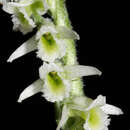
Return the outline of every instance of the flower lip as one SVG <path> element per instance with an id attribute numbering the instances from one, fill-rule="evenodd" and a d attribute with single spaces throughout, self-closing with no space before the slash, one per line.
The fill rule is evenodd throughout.
<path id="1" fill-rule="evenodd" d="M 55 37 L 52 33 L 48 32 L 47 32 L 43 34 L 40 39 L 38 43 L 38 49 L 37 56 L 39 57 L 44 61 L 53 62 L 57 59 L 59 59 L 65 55 L 66 51 L 66 45 L 64 40 L 60 40 Z"/>
<path id="2" fill-rule="evenodd" d="M 47 64 L 48 63 L 44 63 L 43 66 L 41 66 L 39 70 L 40 77 L 43 81 L 44 79 L 45 84 L 44 82 L 43 92 L 43 96 L 49 101 L 53 102 L 57 101 L 61 101 L 65 98 L 69 96 L 70 88 L 70 83 L 69 81 L 62 78 L 59 73 L 64 71 L 63 70 L 63 69 L 57 65 L 53 63 Z"/>

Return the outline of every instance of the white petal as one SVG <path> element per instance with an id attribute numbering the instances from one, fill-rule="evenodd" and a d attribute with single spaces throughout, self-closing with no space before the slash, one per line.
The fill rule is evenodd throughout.
<path id="1" fill-rule="evenodd" d="M 35 40 L 35 36 L 33 36 L 33 37 L 29 39 L 29 40 L 24 43 L 18 48 L 14 51 L 7 61 L 7 62 L 11 62 L 16 59 L 28 53 L 37 49 L 37 45 Z"/>
<path id="2" fill-rule="evenodd" d="M 106 97 L 101 95 L 99 95 L 90 105 L 86 110 L 87 111 L 88 111 L 93 108 L 98 106 L 102 106 L 106 104 Z"/>
<path id="3" fill-rule="evenodd" d="M 79 77 L 85 76 L 96 75 L 101 75 L 101 70 L 100 72 L 97 68 L 89 66 L 78 65 L 75 65 L 71 66 L 65 66 L 65 69 L 68 73 L 69 74 L 69 78 L 73 79 Z"/>
<path id="4" fill-rule="evenodd" d="M 70 94 L 70 91 L 71 83 L 67 80 L 62 79 L 63 85 L 64 83 L 65 90 L 63 91 L 59 94 L 56 93 L 51 91 L 49 87 L 48 88 L 48 83 L 47 83 L 45 79 L 45 83 L 42 91 L 43 93 L 43 97 L 50 102 L 56 102 L 63 101 L 63 99 L 68 98 Z"/>
<path id="5" fill-rule="evenodd" d="M 56 130 L 60 130 L 60 128 L 62 128 L 65 124 L 68 119 L 69 110 L 68 109 L 66 105 L 65 104 L 62 110 L 61 120 L 60 121 L 58 125 Z"/>
<path id="6" fill-rule="evenodd" d="M 48 101 L 53 102 L 57 101 L 61 101 L 65 98 L 69 97 L 71 84 L 69 81 L 70 80 L 66 80 L 61 77 L 59 73 L 62 72 L 63 72 L 63 71 L 62 67 L 60 67 L 57 65 L 53 63 L 47 64 L 48 63 L 44 63 L 43 66 L 40 67 L 39 72 L 40 78 L 45 81 L 44 86 L 42 91 L 43 93 L 43 95 Z M 47 79 L 46 79 L 49 72 L 57 72 L 58 75 L 61 79 L 64 86 L 64 90 L 61 90 L 60 93 L 59 93 L 52 91 L 50 87 L 49 88 L 50 84 Z"/>
<path id="7" fill-rule="evenodd" d="M 41 27 L 39 31 L 38 31 L 36 35 L 36 39 L 39 40 L 43 34 L 47 33 L 51 33 L 52 35 L 58 32 L 56 30 L 54 26 L 54 25 L 51 24 L 51 25 L 45 25 Z M 49 20 L 48 23 L 49 24 Z M 47 24 L 47 23 L 46 22 L 46 24 Z"/>
<path id="8" fill-rule="evenodd" d="M 54 51 L 53 53 L 49 55 L 46 51 L 41 42 L 40 40 L 38 43 L 38 45 L 37 58 L 38 56 L 41 60 L 53 63 L 59 56 L 59 49 L 58 51 Z"/>
<path id="9" fill-rule="evenodd" d="M 20 96 L 18 100 L 18 102 L 21 102 L 26 99 L 41 91 L 43 87 L 43 81 L 39 79 L 39 80 L 36 81 L 25 89 L 20 95 Z"/>
<path id="10" fill-rule="evenodd" d="M 123 111 L 119 108 L 112 105 L 106 104 L 100 108 L 107 114 L 116 115 L 124 114 L 123 113 Z"/>
<path id="11" fill-rule="evenodd" d="M 56 27 L 56 28 L 58 32 L 58 38 L 65 39 L 75 39 L 79 40 L 80 38 L 78 34 L 74 31 L 66 27 L 62 26 L 60 26 Z"/>
<path id="12" fill-rule="evenodd" d="M 38 49 L 37 56 L 44 61 L 47 61 L 52 63 L 53 62 L 57 59 L 59 59 L 63 57 L 65 55 L 66 51 L 66 45 L 64 40 L 62 40 L 56 39 L 54 36 L 55 43 L 56 41 L 56 46 L 57 46 L 56 50 L 53 51 L 53 53 L 49 53 L 46 49 L 47 48 L 44 48 L 42 43 L 41 40 L 39 41 L 38 45 Z"/>
<path id="13" fill-rule="evenodd" d="M 61 72 L 64 70 L 62 68 L 57 65 L 53 63 L 49 63 L 49 64 L 44 62 L 44 63 L 39 69 L 39 74 L 41 79 L 44 80 L 46 76 L 49 72 L 56 71 L 57 72 Z"/>

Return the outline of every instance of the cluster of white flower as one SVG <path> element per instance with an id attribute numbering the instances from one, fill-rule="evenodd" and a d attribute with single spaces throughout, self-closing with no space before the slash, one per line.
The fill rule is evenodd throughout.
<path id="1" fill-rule="evenodd" d="M 68 119 L 72 117 L 78 116 L 85 120 L 83 127 L 86 130 L 108 130 L 107 125 L 108 127 L 110 121 L 107 114 L 113 114 L 118 115 L 123 113 L 119 108 L 113 106 L 106 103 L 105 97 L 101 96 L 101 95 L 96 98 L 98 99 L 93 100 L 84 96 L 74 96 L 70 94 L 72 87 L 72 82 L 78 78 L 83 76 L 96 75 L 101 75 L 100 71 L 94 67 L 79 65 L 73 64 L 75 65 L 64 65 L 62 58 L 66 55 L 67 51 L 66 39 L 69 40 L 78 40 L 79 36 L 76 32 L 69 28 L 68 27 L 55 25 L 53 21 L 48 18 L 44 18 L 44 14 L 50 9 L 50 7 L 47 0 L 16 0 L 12 1 L 4 0 L 0 0 L 3 5 L 3 10 L 10 14 L 12 14 L 13 30 L 20 31 L 24 34 L 31 32 L 35 28 L 37 28 L 37 32 L 34 36 L 24 43 L 9 57 L 8 62 L 11 62 L 16 59 L 32 51 L 37 50 L 37 56 L 43 61 L 43 65 L 39 68 L 39 79 L 26 88 L 20 95 L 18 102 L 21 102 L 27 98 L 39 92 L 42 92 L 44 97 L 51 102 L 62 102 L 62 113 L 61 118 L 58 125 L 57 130 L 63 129 Z"/>

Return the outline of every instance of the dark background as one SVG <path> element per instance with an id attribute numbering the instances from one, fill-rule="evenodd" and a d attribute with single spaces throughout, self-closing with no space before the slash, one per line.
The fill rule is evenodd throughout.
<path id="1" fill-rule="evenodd" d="M 77 50 L 78 60 L 80 64 L 94 66 L 100 69 L 103 73 L 101 77 L 96 76 L 86 77 L 84 79 L 84 88 L 86 95 L 92 98 L 96 98 L 97 95 L 101 94 L 107 96 L 107 102 L 122 108 L 125 114 L 121 116 L 112 116 L 112 121 L 110 126 L 110 130 L 114 130 L 116 129 L 120 130 L 124 129 L 129 125 L 125 117 L 128 116 L 129 94 L 128 86 L 127 82 L 129 77 L 128 72 L 129 71 L 128 64 L 128 49 L 127 45 L 129 42 L 127 41 L 128 37 L 128 19 L 129 15 L 127 15 L 128 10 L 127 3 L 102 1 L 98 2 L 92 1 L 79 1 L 67 0 L 67 5 L 69 13 L 70 18 L 73 26 L 80 36 L 80 41 L 77 41 Z M 30 84 L 38 78 L 38 69 L 42 62 L 36 58 L 36 53 L 31 53 L 17 60 L 12 63 L 6 63 L 6 61 L 10 55 L 14 50 L 31 36 L 31 34 L 24 36 L 18 32 L 17 33 L 12 31 L 12 24 L 10 16 L 4 12 L 0 8 L 0 75 L 0 89 L 1 87 L 0 96 L 1 94 L 0 103 L 2 125 L 3 123 L 5 130 L 9 125 L 10 129 L 18 128 L 31 129 L 32 125 L 36 130 L 43 129 L 50 129 L 54 130 L 56 126 L 54 116 L 54 109 L 53 104 L 48 102 L 43 98 L 42 98 L 40 93 L 22 102 L 21 104 L 17 103 L 18 98 L 20 93 Z"/>

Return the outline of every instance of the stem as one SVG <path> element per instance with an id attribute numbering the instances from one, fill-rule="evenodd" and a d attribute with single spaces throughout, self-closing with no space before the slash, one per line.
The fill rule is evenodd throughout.
<path id="1" fill-rule="evenodd" d="M 65 1 L 63 0 L 47 0 L 47 1 L 49 5 L 51 14 L 54 20 L 54 22 L 56 25 L 57 26 L 64 26 L 69 28 L 72 29 L 71 23 L 69 19 L 69 18 L 65 4 Z M 66 40 L 67 48 L 67 52 L 63 59 L 62 60 L 64 65 L 73 65 L 78 64 L 77 60 L 76 51 L 75 42 L 76 41 L 68 39 L 70 40 Z M 79 96 L 84 95 L 83 88 L 82 80 L 79 78 L 77 79 L 73 81 L 72 80 L 71 92 L 71 96 Z M 59 111 L 58 115 L 56 115 L 60 120 L 61 105 L 58 103 L 54 104 L 56 105 L 56 111 Z"/>

